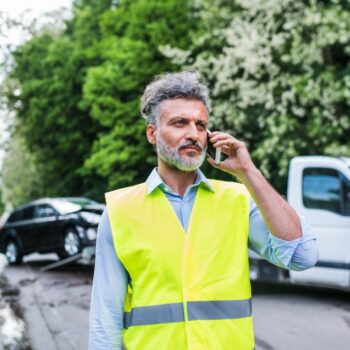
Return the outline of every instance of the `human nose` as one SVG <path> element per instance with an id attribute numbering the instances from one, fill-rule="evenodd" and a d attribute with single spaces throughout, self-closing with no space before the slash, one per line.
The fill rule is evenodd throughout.
<path id="1" fill-rule="evenodd" d="M 186 139 L 189 139 L 197 141 L 199 140 L 199 131 L 195 124 L 190 123 L 188 126 L 186 135 Z"/>

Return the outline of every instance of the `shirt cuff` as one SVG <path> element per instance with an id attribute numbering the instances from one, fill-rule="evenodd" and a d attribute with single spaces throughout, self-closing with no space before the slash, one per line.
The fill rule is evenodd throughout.
<path id="1" fill-rule="evenodd" d="M 271 248 L 274 253 L 274 256 L 276 260 L 276 264 L 284 268 L 288 268 L 292 259 L 293 255 L 301 240 L 301 238 L 294 239 L 289 241 L 280 239 L 269 233 L 270 237 L 270 242 Z"/>
<path id="2" fill-rule="evenodd" d="M 270 241 L 271 247 L 275 254 L 276 260 L 278 261 L 278 265 L 285 268 L 289 268 L 293 265 L 293 269 L 299 269 L 298 266 L 300 264 L 304 266 L 304 262 L 312 260 L 310 256 L 314 256 L 318 254 L 313 254 L 316 248 L 315 242 L 317 237 L 314 233 L 311 228 L 306 221 L 304 217 L 299 215 L 300 222 L 301 226 L 302 236 L 299 238 L 289 241 L 278 238 L 270 233 Z M 300 254 L 305 256 L 299 256 Z M 311 263 L 306 265 L 312 265 Z M 299 267 L 302 269 L 302 266 Z"/>

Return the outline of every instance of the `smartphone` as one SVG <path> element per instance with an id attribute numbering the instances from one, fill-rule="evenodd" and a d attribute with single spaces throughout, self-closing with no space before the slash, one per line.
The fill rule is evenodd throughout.
<path id="1" fill-rule="evenodd" d="M 210 131 L 208 129 L 207 131 L 207 155 L 214 159 L 215 163 L 220 163 L 221 159 L 221 148 L 215 148 L 211 142 L 209 136 Z"/>

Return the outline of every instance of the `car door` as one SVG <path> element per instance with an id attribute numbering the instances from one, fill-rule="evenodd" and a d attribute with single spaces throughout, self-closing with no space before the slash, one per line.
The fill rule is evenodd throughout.
<path id="1" fill-rule="evenodd" d="M 339 170 L 329 167 L 313 166 L 313 167 L 307 166 L 303 169 L 302 176 L 302 203 L 298 208 L 299 212 L 307 218 L 308 222 L 314 230 L 318 237 L 319 255 L 319 260 L 315 268 L 301 272 L 291 272 L 291 279 L 296 282 L 302 282 L 311 283 L 328 286 L 336 286 L 349 289 L 350 273 L 350 180 Z"/>
<path id="2" fill-rule="evenodd" d="M 56 210 L 52 206 L 48 204 L 38 204 L 35 208 L 35 214 L 34 212 L 35 220 L 36 240 L 37 246 L 39 251 L 54 251 L 58 244 L 59 240 L 57 229 L 58 218 L 58 214 Z"/>
<path id="3" fill-rule="evenodd" d="M 19 233 L 21 239 L 23 244 L 26 248 L 25 250 L 31 251 L 35 251 L 36 249 L 36 238 L 37 240 L 36 234 L 37 234 L 35 229 L 34 220 L 34 206 L 32 205 L 28 205 L 21 210 L 21 217 Z"/>
<path id="4" fill-rule="evenodd" d="M 17 240 L 20 246 L 20 249 L 25 253 L 31 253 L 32 249 L 33 242 L 30 230 L 29 229 L 29 225 L 28 221 L 24 216 L 24 209 L 22 208 L 14 211 L 10 216 L 7 224 L 6 225 L 7 235 Z M 28 213 L 28 211 L 25 212 Z"/>

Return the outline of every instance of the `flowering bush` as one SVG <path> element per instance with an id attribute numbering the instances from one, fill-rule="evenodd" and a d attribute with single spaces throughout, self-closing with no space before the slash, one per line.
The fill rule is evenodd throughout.
<path id="1" fill-rule="evenodd" d="M 162 47 L 162 52 L 184 67 L 198 69 L 210 86 L 213 100 L 213 106 L 211 122 L 213 128 L 227 130 L 248 143 L 254 158 L 264 172 L 283 192 L 289 161 L 293 156 L 309 154 L 350 155 L 349 143 L 350 127 L 350 6 L 349 0 L 316 1 L 268 0 L 262 1 L 240 0 L 231 5 L 222 0 L 209 1 L 197 0 L 196 4 L 199 9 L 200 17 L 205 20 L 203 32 L 187 51 L 171 47 Z M 213 8 L 217 9 L 213 14 L 209 11 Z"/>

